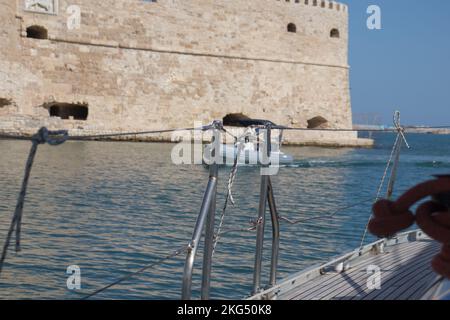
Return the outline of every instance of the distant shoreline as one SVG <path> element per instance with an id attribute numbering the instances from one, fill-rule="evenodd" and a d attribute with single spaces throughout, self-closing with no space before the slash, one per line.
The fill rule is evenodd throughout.
<path id="1" fill-rule="evenodd" d="M 418 128 L 407 128 L 405 131 L 408 133 L 415 133 L 426 134 L 445 135 L 449 135 L 450 133 L 450 129 L 436 129 Z"/>
<path id="2" fill-rule="evenodd" d="M 404 127 L 405 132 L 408 133 L 428 134 L 445 135 L 449 135 L 450 133 L 450 128 L 443 128 L 421 127 L 416 127 L 410 126 L 412 127 Z M 396 129 L 394 127 L 390 127 L 374 125 L 354 125 L 353 128 L 356 131 L 360 131 L 362 130 L 370 132 L 373 128 L 373 132 L 375 132 L 381 130 L 392 130 L 394 133 Z"/>

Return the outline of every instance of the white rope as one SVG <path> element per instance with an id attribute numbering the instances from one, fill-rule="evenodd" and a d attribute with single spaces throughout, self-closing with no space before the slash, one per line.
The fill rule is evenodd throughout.
<path id="1" fill-rule="evenodd" d="M 393 121 L 398 133 L 397 134 L 392 150 L 381 180 L 373 203 L 377 202 L 380 199 L 382 190 L 390 167 L 395 155 L 396 160 L 397 162 L 399 158 L 396 154 L 400 153 L 401 147 L 403 141 L 409 150 L 410 146 L 408 143 L 404 134 L 404 128 L 400 124 L 400 112 L 396 111 L 394 114 Z M 362 249 L 365 240 L 367 235 L 369 223 L 372 217 L 372 213 L 368 220 L 363 233 L 360 245 L 360 249 Z"/>
<path id="2" fill-rule="evenodd" d="M 219 226 L 217 232 L 214 237 L 212 256 L 214 256 L 215 251 L 221 235 L 222 234 L 222 230 L 224 223 L 226 211 L 229 201 L 234 207 L 235 203 L 232 193 L 232 188 L 237 175 L 239 160 L 240 155 L 245 145 L 245 138 L 251 134 L 251 129 L 247 129 L 241 136 L 235 137 L 235 141 L 234 145 L 236 150 L 236 154 L 235 154 L 233 166 L 230 172 L 227 187 L 227 193 L 224 205 L 221 213 Z"/>
<path id="3" fill-rule="evenodd" d="M 406 138 L 404 134 L 404 129 L 400 124 L 400 113 L 399 111 L 395 111 L 393 121 L 395 127 L 397 131 L 401 136 L 407 148 L 410 149 L 410 145 L 408 143 Z"/>
<path id="4" fill-rule="evenodd" d="M 388 172 L 389 169 L 396 150 L 397 150 L 397 144 L 399 143 L 400 139 L 400 135 L 397 135 L 391 154 L 386 166 L 384 173 L 382 177 L 374 200 L 373 203 L 377 202 L 380 198 L 382 189 L 384 185 Z M 372 213 L 369 217 L 369 219 L 366 224 L 360 245 L 360 249 L 363 247 L 365 239 L 367 235 L 369 222 L 372 217 Z"/>

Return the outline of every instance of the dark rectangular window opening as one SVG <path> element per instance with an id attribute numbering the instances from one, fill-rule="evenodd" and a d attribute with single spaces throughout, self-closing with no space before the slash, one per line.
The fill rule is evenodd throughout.
<path id="1" fill-rule="evenodd" d="M 0 97 L 0 108 L 3 107 L 8 106 L 12 104 L 12 100 L 10 99 Z"/>
<path id="2" fill-rule="evenodd" d="M 64 120 L 87 120 L 89 111 L 88 104 L 82 104 L 60 103 L 53 103 L 47 106 L 49 113 L 50 117 L 58 117 Z"/>

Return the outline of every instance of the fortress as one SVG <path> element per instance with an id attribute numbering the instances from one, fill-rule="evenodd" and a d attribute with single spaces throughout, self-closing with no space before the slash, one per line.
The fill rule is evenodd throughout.
<path id="1" fill-rule="evenodd" d="M 41 126 L 57 129 L 67 129 L 79 133 L 102 133 L 190 127 L 200 120 L 204 125 L 227 116 L 242 115 L 258 119 L 267 119 L 281 125 L 309 128 L 352 128 L 352 120 L 349 86 L 348 47 L 348 9 L 346 5 L 330 1 L 313 0 L 80 0 L 0 0 L 0 131 L 25 135 L 33 133 Z M 358 139 L 356 132 L 312 131 L 286 132 L 287 143 L 351 146 L 371 144 L 368 140 Z M 171 136 L 158 136 L 158 140 L 168 140 Z"/>

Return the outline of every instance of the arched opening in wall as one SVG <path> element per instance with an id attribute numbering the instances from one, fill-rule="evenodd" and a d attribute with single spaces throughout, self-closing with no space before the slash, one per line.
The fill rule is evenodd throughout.
<path id="1" fill-rule="evenodd" d="M 236 113 L 234 114 L 230 114 L 226 115 L 223 119 L 223 125 L 226 126 L 238 127 L 242 127 L 244 122 L 251 120 L 249 117 L 241 113 Z"/>
<path id="2" fill-rule="evenodd" d="M 328 120 L 320 116 L 317 116 L 307 121 L 308 125 L 307 129 L 324 129 L 328 128 Z"/>
<path id="3" fill-rule="evenodd" d="M 223 126 L 238 127 L 260 126 L 264 126 L 270 124 L 274 126 L 276 126 L 276 124 L 269 120 L 261 119 L 253 119 L 241 113 L 237 113 L 233 114 L 229 114 L 227 115 L 223 118 Z"/>
<path id="4" fill-rule="evenodd" d="M 53 103 L 46 106 L 48 109 L 50 117 L 58 117 L 64 120 L 87 120 L 89 111 L 88 104 L 83 104 L 61 103 Z"/>
<path id="5" fill-rule="evenodd" d="M 293 23 L 289 23 L 287 26 L 287 31 L 292 33 L 296 33 L 297 31 L 296 25 Z"/>
<path id="6" fill-rule="evenodd" d="M 340 38 L 340 33 L 338 29 L 335 28 L 331 30 L 330 33 L 330 37 L 333 38 Z"/>
<path id="7" fill-rule="evenodd" d="M 40 39 L 48 39 L 48 33 L 47 29 L 41 26 L 34 25 L 29 27 L 26 30 L 27 38 Z"/>

